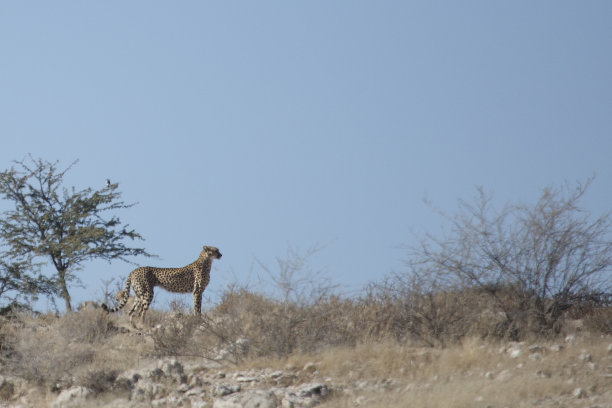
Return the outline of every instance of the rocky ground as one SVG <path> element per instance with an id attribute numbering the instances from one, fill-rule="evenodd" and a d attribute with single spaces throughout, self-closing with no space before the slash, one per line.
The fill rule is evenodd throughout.
<path id="1" fill-rule="evenodd" d="M 199 346 L 213 344 L 204 331 L 189 332 L 185 327 L 174 330 L 178 317 L 174 316 L 148 330 L 134 330 L 123 320 L 94 310 L 61 317 L 23 317 L 5 323 L 0 334 L 2 357 L 0 361 L 0 407 L 46 407 L 59 408 L 82 407 L 200 407 L 213 408 L 246 407 L 258 408 L 346 407 L 500 408 L 509 407 L 612 407 L 612 336 L 592 334 L 580 326 L 563 336 L 543 340 L 539 337 L 522 343 L 467 338 L 458 344 L 449 344 L 445 347 L 420 347 L 391 340 L 362 341 L 359 345 L 325 346 L 312 353 L 293 352 L 281 357 L 259 353 L 257 348 L 245 338 L 219 343 L 204 350 Z M 194 347 L 184 347 L 186 333 L 191 333 L 188 344 Z"/>
<path id="2" fill-rule="evenodd" d="M 229 408 L 240 407 L 276 408 L 378 406 L 408 407 L 612 407 L 612 345 L 608 338 L 586 339 L 569 336 L 557 342 L 541 343 L 469 344 L 446 349 L 406 348 L 383 352 L 375 344 L 363 349 L 333 351 L 311 356 L 315 359 L 307 362 L 306 357 L 274 361 L 266 369 L 264 360 L 248 363 L 241 367 L 190 358 L 170 358 L 143 360 L 135 367 L 108 378 L 100 378 L 86 386 L 57 387 L 51 390 L 31 384 L 22 379 L 6 376 L 0 377 L 0 406 L 5 407 L 177 407 Z"/>
<path id="3" fill-rule="evenodd" d="M 244 371 L 225 371 L 218 364 L 207 362 L 192 362 L 175 359 L 163 359 L 153 361 L 143 362 L 141 366 L 119 374 L 113 381 L 112 392 L 97 394 L 95 389 L 79 386 L 74 386 L 51 394 L 48 405 L 54 408 L 88 406 L 129 407 L 213 407 L 222 408 L 245 407 L 313 407 L 326 400 L 332 393 L 331 379 L 323 380 L 319 379 L 315 365 L 311 363 L 300 369 L 277 370 L 263 369 L 252 369 Z M 25 407 L 40 406 L 45 398 L 45 392 L 17 378 L 0 377 L 0 394 L 4 401 L 0 406 L 13 407 Z"/>

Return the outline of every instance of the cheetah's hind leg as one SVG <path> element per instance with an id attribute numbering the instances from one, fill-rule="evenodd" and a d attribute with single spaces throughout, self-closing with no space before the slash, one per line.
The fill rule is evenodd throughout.
<path id="1" fill-rule="evenodd" d="M 135 296 L 133 305 L 129 312 L 129 321 L 132 327 L 136 328 L 134 321 L 134 316 L 135 312 L 139 314 L 139 311 L 142 306 L 142 302 L 140 298 L 141 297 Z"/>

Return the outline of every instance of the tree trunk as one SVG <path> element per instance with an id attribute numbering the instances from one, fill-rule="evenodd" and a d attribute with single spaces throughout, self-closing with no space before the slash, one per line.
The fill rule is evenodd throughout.
<path id="1" fill-rule="evenodd" d="M 72 311 L 70 294 L 69 294 L 65 277 L 66 275 L 66 271 L 58 271 L 59 282 L 60 290 L 60 296 L 64 299 L 66 308 L 66 312 L 70 312 Z"/>

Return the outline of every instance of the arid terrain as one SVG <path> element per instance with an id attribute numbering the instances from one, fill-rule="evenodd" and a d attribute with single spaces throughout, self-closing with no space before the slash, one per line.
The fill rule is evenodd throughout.
<path id="1" fill-rule="evenodd" d="M 91 305 L 77 312 L 60 316 L 18 314 L 1 322 L 2 350 L 0 389 L 0 407 L 11 407 L 301 407 L 607 407 L 612 406 L 612 336 L 594 332 L 581 321 L 569 321 L 557 336 L 535 337 L 519 342 L 475 335 L 442 345 L 425 345 L 419 342 L 345 332 L 345 343 L 333 338 L 337 333 L 322 330 L 323 322 L 303 330 L 320 330 L 319 345 L 308 343 L 308 333 L 295 331 L 300 319 L 276 323 L 283 325 L 267 327 L 268 337 L 256 327 L 251 327 L 231 308 L 246 303 L 251 307 L 265 300 L 249 298 L 251 294 L 241 293 L 227 299 L 202 318 L 191 317 L 187 313 L 151 311 L 146 327 L 133 329 L 123 314 L 110 315 Z M 283 339 L 282 329 L 293 332 Z M 294 336 L 301 336 L 304 343 L 296 342 Z M 264 324 L 251 317 L 253 325 Z M 294 309 L 287 316 L 297 316 Z"/>

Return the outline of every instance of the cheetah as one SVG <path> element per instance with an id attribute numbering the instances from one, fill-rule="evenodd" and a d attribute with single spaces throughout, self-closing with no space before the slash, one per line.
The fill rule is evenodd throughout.
<path id="1" fill-rule="evenodd" d="M 120 303 L 113 309 L 104 304 L 101 306 L 109 313 L 115 312 L 124 307 L 128 300 L 132 285 L 135 295 L 135 301 L 129 313 L 130 319 L 130 324 L 134 325 L 133 319 L 135 311 L 140 315 L 141 324 L 153 298 L 154 287 L 158 286 L 175 293 L 193 293 L 194 299 L 194 315 L 201 314 L 201 304 L 203 292 L 210 280 L 210 273 L 213 259 L 221 259 L 222 255 L 216 247 L 204 246 L 197 260 L 187 266 L 178 268 L 139 267 L 132 271 L 127 279 L 125 289 L 118 292 L 115 299 Z"/>

